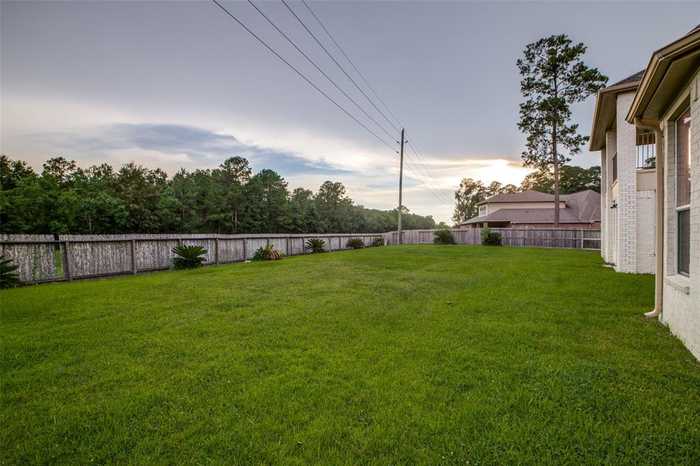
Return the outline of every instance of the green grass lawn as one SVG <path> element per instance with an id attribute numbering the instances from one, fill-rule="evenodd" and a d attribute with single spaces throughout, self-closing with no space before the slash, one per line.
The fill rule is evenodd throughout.
<path id="1" fill-rule="evenodd" d="M 201 269 L 29 287 L 0 292 L 2 353 L 2 398 L 0 463 L 11 463 L 354 464 L 519 463 L 700 464 L 700 365 L 663 325 L 641 317 L 653 304 L 653 277 L 618 274 L 604 267 L 596 252 L 430 245 L 378 248 L 290 258 L 277 262 L 214 266 Z"/>

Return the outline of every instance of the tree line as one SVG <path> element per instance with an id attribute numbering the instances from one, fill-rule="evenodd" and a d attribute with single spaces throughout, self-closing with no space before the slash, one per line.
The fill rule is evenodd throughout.
<path id="1" fill-rule="evenodd" d="M 0 233 L 60 234 L 191 233 L 328 233 L 336 232 L 369 233 L 397 230 L 397 211 L 370 209 L 354 203 L 341 182 L 325 181 L 315 193 L 307 189 L 297 188 L 290 192 L 286 180 L 273 170 L 263 169 L 254 175 L 247 159 L 240 157 L 227 158 L 217 169 L 180 170 L 170 179 L 162 169 L 150 169 L 130 162 L 116 169 L 107 163 L 80 169 L 75 161 L 60 157 L 49 158 L 39 174 L 23 161 L 1 155 L 0 160 Z M 433 217 L 414 214 L 404 208 L 402 222 L 405 229 L 426 229 L 436 227 Z"/>

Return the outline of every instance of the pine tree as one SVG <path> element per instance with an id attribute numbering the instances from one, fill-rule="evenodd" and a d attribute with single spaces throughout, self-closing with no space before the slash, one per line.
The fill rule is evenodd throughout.
<path id="1" fill-rule="evenodd" d="M 527 45 L 517 64 L 521 77 L 521 93 L 526 100 L 520 104 L 520 118 L 517 127 L 527 135 L 526 150 L 521 154 L 525 165 L 541 169 L 553 166 L 555 205 L 555 226 L 559 226 L 559 167 L 580 151 L 582 146 L 589 138 L 578 133 L 578 124 L 571 122 L 571 105 L 584 100 L 606 85 L 608 79 L 595 68 L 588 67 L 582 60 L 587 48 L 583 43 L 573 44 L 570 38 L 565 35 L 552 35 Z M 561 153 L 560 148 L 566 150 L 567 154 Z"/>

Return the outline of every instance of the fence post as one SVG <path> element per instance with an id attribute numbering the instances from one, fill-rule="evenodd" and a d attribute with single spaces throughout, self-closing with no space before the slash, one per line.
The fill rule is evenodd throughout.
<path id="1" fill-rule="evenodd" d="M 286 255 L 289 256 L 290 256 L 290 238 L 288 235 L 286 238 L 285 250 L 286 248 Z"/>
<path id="2" fill-rule="evenodd" d="M 243 243 L 243 261 L 246 261 L 247 259 L 247 242 L 246 238 L 244 238 L 242 239 Z"/>
<path id="3" fill-rule="evenodd" d="M 130 241 L 131 264 L 131 270 L 132 274 L 136 274 L 137 272 L 136 251 L 135 238 Z"/>
<path id="4" fill-rule="evenodd" d="M 67 239 L 64 243 L 63 267 L 64 277 L 69 281 L 73 280 L 72 279 L 70 262 L 69 245 L 70 243 Z"/>
<path id="5" fill-rule="evenodd" d="M 215 249 L 214 256 L 214 260 L 215 264 L 218 264 L 219 262 L 219 241 L 218 237 L 216 238 L 214 238 L 214 251 Z"/>

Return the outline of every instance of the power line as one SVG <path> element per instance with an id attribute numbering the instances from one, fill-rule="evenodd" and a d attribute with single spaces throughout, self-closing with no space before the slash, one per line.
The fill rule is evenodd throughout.
<path id="1" fill-rule="evenodd" d="M 387 134 L 389 138 L 394 139 L 395 136 L 390 133 L 378 122 L 362 107 L 349 95 L 326 73 L 284 32 L 251 0 L 247 0 L 269 24 L 276 30 L 311 64 L 340 92 L 358 108 L 362 113 Z"/>
<path id="2" fill-rule="evenodd" d="M 325 33 L 363 81 L 366 86 L 372 93 L 382 104 L 395 120 L 402 126 L 400 119 L 394 114 L 386 103 L 373 88 L 369 81 L 359 69 L 340 44 L 336 41 L 334 37 L 319 17 L 305 0 L 301 0 L 304 5 L 309 12 L 315 19 L 324 31 Z M 408 144 L 414 152 L 417 159 L 416 165 L 422 169 L 421 162 L 421 156 L 409 140 Z M 335 61 L 328 51 L 319 42 L 310 30 L 305 27 L 309 33 L 334 61 Z M 429 180 L 435 181 L 435 177 L 426 169 L 422 170 Z M 285 0 L 282 0 L 290 11 L 304 26 L 303 22 L 291 9 Z M 398 131 L 398 127 L 381 112 L 380 112 L 393 128 Z M 345 70 L 336 62 L 343 72 Z M 446 198 L 446 195 L 440 193 Z M 354 84 L 357 86 L 353 79 Z M 448 202 L 452 202 L 450 199 Z"/>
<path id="3" fill-rule="evenodd" d="M 405 163 L 407 167 L 407 171 L 413 175 L 413 178 L 420 180 L 425 181 L 426 177 L 429 181 L 433 179 L 431 178 L 420 174 L 418 169 L 419 165 L 415 162 L 411 162 L 407 159 L 405 159 Z M 447 195 L 440 191 L 436 190 L 432 188 L 428 185 L 424 184 L 424 188 L 440 203 L 451 203 L 452 201 Z"/>
<path id="4" fill-rule="evenodd" d="M 406 143 L 410 146 L 409 147 L 414 153 L 420 164 L 423 161 L 424 159 L 420 154 L 413 144 L 412 144 L 410 140 Z M 436 179 L 428 169 L 429 168 L 425 167 L 424 171 L 430 179 L 434 180 Z M 452 200 L 449 201 L 452 202 Z"/>
<path id="5" fill-rule="evenodd" d="M 305 0 L 301 0 L 304 5 L 311 14 L 316 20 L 329 38 L 361 78 L 365 84 L 372 93 L 382 104 L 391 116 L 395 119 L 399 126 L 403 126 L 399 118 L 393 113 L 389 107 L 374 89 L 371 85 L 368 80 L 350 58 L 326 27 L 325 25 Z M 394 129 L 398 131 L 398 127 L 393 125 Z"/>
<path id="6" fill-rule="evenodd" d="M 400 131 L 399 128 L 394 125 L 392 121 L 388 119 L 384 113 L 363 90 L 344 68 L 327 49 L 311 30 L 307 26 L 304 22 L 289 5 L 286 0 L 281 0 L 282 2 L 290 12 L 298 21 L 307 32 L 339 68 L 345 75 L 363 95 L 368 101 L 384 118 L 396 131 Z"/>
<path id="7" fill-rule="evenodd" d="M 269 51 L 294 71 L 311 86 L 318 92 L 342 111 L 349 117 L 371 134 L 378 140 L 388 147 L 393 151 L 395 151 L 395 147 L 385 141 L 373 131 L 338 103 L 325 92 L 321 89 L 300 71 L 290 63 L 275 50 L 240 20 L 216 0 L 211 1 L 222 10 L 237 23 L 264 46 Z"/>
<path id="8" fill-rule="evenodd" d="M 290 68 L 308 84 L 379 141 L 395 152 L 395 148 L 392 144 L 388 143 L 319 87 L 297 68 L 286 59 L 226 8 L 217 0 L 211 1 L 259 42 L 271 53 Z M 250 0 L 247 1 L 302 55 L 349 100 L 390 137 L 393 137 L 386 129 L 373 118 L 332 79 L 286 34 Z M 397 129 L 393 123 L 376 105 L 319 40 L 294 11 L 285 0 L 281 0 L 282 2 L 308 33 L 348 78 L 353 84 L 392 127 Z M 370 90 L 398 122 L 399 120 L 391 111 L 384 101 L 380 98 L 363 75 L 333 38 L 320 20 L 313 12 L 304 1 L 305 6 L 309 9 L 326 33 L 357 72 Z M 438 202 L 446 202 L 438 196 L 443 195 L 448 203 L 453 202 L 443 193 L 434 190 L 429 186 L 425 186 Z M 419 161 L 415 167 L 423 169 L 429 180 L 435 180 L 421 165 Z M 416 155 L 416 157 L 420 157 L 414 146 L 409 141 L 409 145 Z M 417 180 L 421 178 L 414 170 L 409 170 Z"/>
<path id="9" fill-rule="evenodd" d="M 433 197 L 438 203 L 447 203 L 449 204 L 453 202 L 446 197 L 441 197 L 441 192 L 434 190 L 428 186 L 424 186 L 427 190 Z M 406 171 L 414 176 L 411 177 L 421 180 L 422 176 L 417 174 L 416 165 L 412 164 L 405 158 L 404 162 L 406 166 Z"/>

